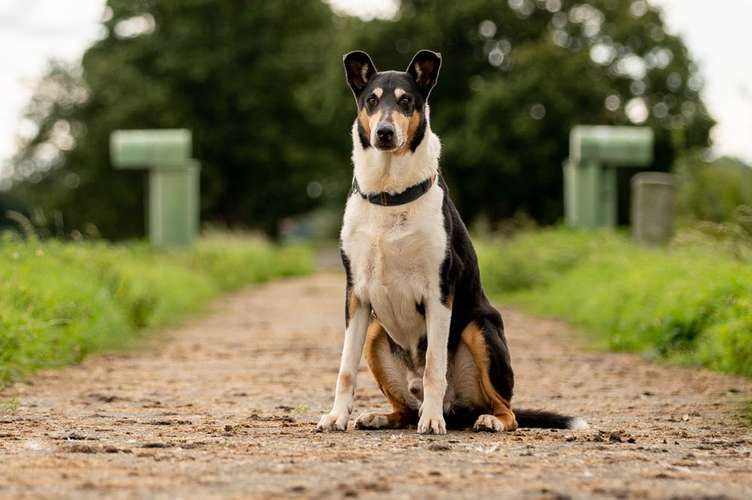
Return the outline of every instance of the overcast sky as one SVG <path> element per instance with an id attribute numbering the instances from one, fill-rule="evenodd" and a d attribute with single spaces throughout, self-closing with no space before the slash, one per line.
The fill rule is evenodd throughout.
<path id="1" fill-rule="evenodd" d="M 669 30 L 683 35 L 694 57 L 700 62 L 706 82 L 705 99 L 712 113 L 719 123 L 714 132 L 716 153 L 737 155 L 752 163 L 752 68 L 747 31 L 752 21 L 752 0 L 649 0 L 664 7 Z M 14 153 L 16 135 L 19 129 L 21 112 L 49 58 L 76 59 L 98 35 L 104 0 L 0 0 L 0 121 L 0 164 Z M 395 0 L 331 0 L 336 8 L 354 11 L 366 17 L 386 17 L 394 11 Z"/>
<path id="2" fill-rule="evenodd" d="M 739 156 L 752 164 L 752 57 L 750 53 L 749 32 L 752 20 L 752 0 L 650 0 L 664 7 L 669 29 L 682 35 L 695 59 L 700 63 L 706 83 L 704 97 L 711 112 L 718 122 L 713 134 L 718 153 Z"/>

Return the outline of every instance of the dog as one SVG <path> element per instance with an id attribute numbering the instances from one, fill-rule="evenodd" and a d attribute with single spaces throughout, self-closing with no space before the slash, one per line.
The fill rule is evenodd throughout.
<path id="1" fill-rule="evenodd" d="M 414 57 L 405 71 L 378 71 L 367 52 L 353 51 L 343 56 L 346 78 L 356 100 L 358 113 L 352 128 L 354 173 L 341 230 L 341 256 L 346 275 L 345 336 L 333 406 L 318 422 L 317 431 L 346 431 L 352 410 L 358 369 L 363 350 L 372 375 L 393 409 L 390 413 L 363 413 L 354 424 L 356 429 L 396 429 L 417 425 L 418 434 L 445 434 L 447 429 L 472 427 L 478 431 L 512 431 L 520 427 L 579 429 L 587 426 L 583 420 L 550 412 L 511 408 L 514 377 L 500 313 L 491 305 L 482 288 L 476 254 L 465 225 L 450 198 L 448 188 L 439 172 L 440 140 L 430 128 L 428 98 L 437 81 L 442 61 L 440 54 L 422 49 Z"/>

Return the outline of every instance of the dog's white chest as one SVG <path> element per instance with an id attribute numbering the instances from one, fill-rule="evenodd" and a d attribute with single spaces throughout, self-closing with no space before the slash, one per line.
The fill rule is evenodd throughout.
<path id="1" fill-rule="evenodd" d="M 354 292 L 360 300 L 369 303 L 380 321 L 393 339 L 404 348 L 412 350 L 426 331 L 425 319 L 418 309 L 427 302 L 428 297 L 440 293 L 440 268 L 446 254 L 446 234 L 444 228 L 442 211 L 443 191 L 435 184 L 430 191 L 416 201 L 398 207 L 385 207 L 374 205 L 354 195 L 348 201 L 342 231 L 342 246 L 350 261 Z"/>

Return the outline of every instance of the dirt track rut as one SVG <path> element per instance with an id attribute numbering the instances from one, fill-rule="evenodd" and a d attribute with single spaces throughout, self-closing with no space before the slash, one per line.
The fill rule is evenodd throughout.
<path id="1" fill-rule="evenodd" d="M 331 404 L 343 327 L 342 275 L 322 274 L 307 278 L 281 281 L 240 292 L 217 301 L 205 318 L 160 334 L 139 351 L 95 356 L 79 366 L 46 372 L 0 392 L 5 409 L 0 409 L 0 498 L 160 497 L 164 498 L 263 497 L 367 497 L 644 498 L 752 498 L 752 432 L 740 416 L 743 402 L 752 394 L 752 382 L 709 372 L 649 364 L 631 355 L 587 352 L 562 323 L 530 317 L 502 307 L 518 381 L 514 405 L 552 409 L 585 417 L 593 428 L 581 432 L 526 430 L 499 435 L 453 432 L 445 436 L 418 436 L 414 430 L 321 434 L 312 432 L 319 417 Z M 387 406 L 367 371 L 362 366 L 354 414 Z"/>

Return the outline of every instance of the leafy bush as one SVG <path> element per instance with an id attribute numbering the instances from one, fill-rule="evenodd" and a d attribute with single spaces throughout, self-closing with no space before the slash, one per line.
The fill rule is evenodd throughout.
<path id="1" fill-rule="evenodd" d="M 732 222 L 739 218 L 739 207 L 745 206 L 752 207 L 752 168 L 733 158 L 723 158 L 710 162 L 703 160 L 697 153 L 681 158 L 676 168 L 679 185 L 679 203 L 680 213 L 686 218 L 703 221 L 720 222 Z"/>
<path id="2" fill-rule="evenodd" d="M 509 240 L 497 240 L 492 244 L 479 245 L 477 249 L 485 279 L 495 286 L 500 286 L 507 293 L 547 285 L 558 276 L 572 268 L 584 259 L 599 245 L 609 241 L 603 235 L 595 237 L 586 233 L 577 233 L 561 229 L 551 229 L 553 230 L 525 232 L 523 237 L 514 238 L 511 245 Z M 551 238 L 556 238 L 559 244 L 554 247 L 549 245 Z M 499 258 L 499 251 L 503 247 L 503 258 Z"/>
<path id="3" fill-rule="evenodd" d="M 195 312 L 212 297 L 245 284 L 264 281 L 274 277 L 301 274 L 311 271 L 312 261 L 309 251 L 299 247 L 278 248 L 259 239 L 215 234 L 202 240 L 191 250 L 159 250 L 142 243 L 115 245 L 100 242 L 64 243 L 58 242 L 20 241 L 7 236 L 0 244 L 0 383 L 17 378 L 36 369 L 78 362 L 91 352 L 122 346 L 135 337 L 141 329 L 166 325 Z"/>
<path id="4" fill-rule="evenodd" d="M 613 233 L 585 233 L 558 229 L 520 235 L 509 241 L 481 246 L 481 267 L 487 289 L 533 311 L 562 318 L 586 329 L 612 349 L 644 352 L 652 356 L 669 358 L 702 365 L 713 369 L 752 376 L 752 263 L 741 261 L 725 253 L 689 244 L 675 246 L 668 250 L 648 249 L 634 245 L 624 237 Z"/>

